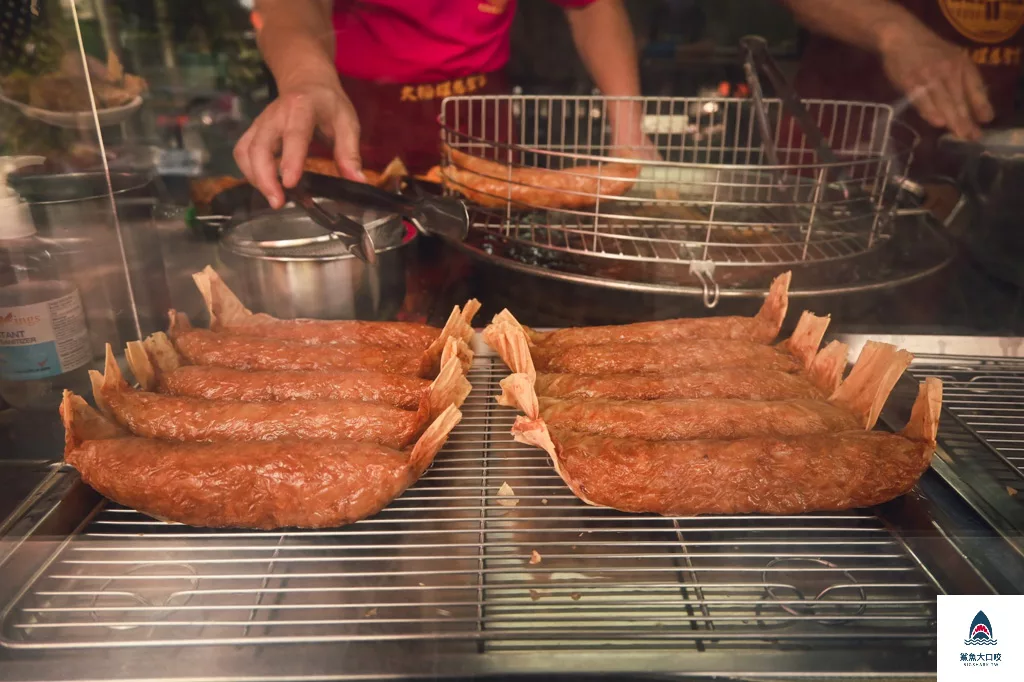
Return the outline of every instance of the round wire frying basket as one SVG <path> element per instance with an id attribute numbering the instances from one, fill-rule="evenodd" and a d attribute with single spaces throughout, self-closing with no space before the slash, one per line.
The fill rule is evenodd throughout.
<path id="1" fill-rule="evenodd" d="M 444 100 L 440 118 L 445 155 L 441 173 L 447 192 L 470 199 L 473 232 L 505 243 L 514 254 L 531 254 L 539 268 L 591 262 L 594 272 L 613 271 L 619 279 L 673 278 L 714 285 L 742 282 L 755 271 L 759 280 L 787 269 L 857 260 L 889 241 L 901 192 L 892 178 L 904 176 L 918 139 L 913 131 L 894 120 L 892 108 L 883 104 L 821 100 L 803 101 L 835 158 L 826 163 L 778 98 L 761 100 L 772 135 L 766 146 L 754 101 L 735 98 L 630 98 L 526 96 L 453 96 Z M 647 141 L 643 145 L 616 144 L 612 129 L 642 129 Z"/>

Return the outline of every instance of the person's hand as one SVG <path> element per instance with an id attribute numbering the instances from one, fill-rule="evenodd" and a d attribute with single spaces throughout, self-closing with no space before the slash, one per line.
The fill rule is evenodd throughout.
<path id="1" fill-rule="evenodd" d="M 980 124 L 990 122 L 994 115 L 981 74 L 967 53 L 959 47 L 940 38 L 922 25 L 902 27 L 887 40 L 880 53 L 885 72 L 890 81 L 906 95 L 925 121 L 938 128 L 945 128 L 963 139 L 978 139 L 981 133 Z"/>
<path id="2" fill-rule="evenodd" d="M 333 141 L 333 156 L 342 176 L 351 180 L 364 182 L 359 153 L 359 122 L 353 105 L 337 83 L 295 86 L 284 92 L 259 115 L 234 148 L 234 158 L 242 172 L 265 197 L 273 208 L 280 208 L 284 203 L 284 195 L 281 183 L 286 187 L 294 187 L 301 177 L 306 156 L 316 129 Z M 280 152 L 280 182 L 278 178 L 278 164 L 275 157 Z"/>

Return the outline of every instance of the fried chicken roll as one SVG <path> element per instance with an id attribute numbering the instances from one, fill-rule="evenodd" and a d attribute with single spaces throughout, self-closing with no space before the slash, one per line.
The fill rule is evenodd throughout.
<path id="1" fill-rule="evenodd" d="M 427 351 L 439 356 L 447 337 L 457 337 L 469 345 L 473 335 L 472 320 L 480 308 L 480 302 L 474 299 L 467 302 L 464 308 L 455 307 L 443 330 L 422 324 L 406 322 L 376 322 L 370 321 L 299 319 L 282 320 L 263 313 L 255 314 L 245 307 L 212 267 L 207 266 L 203 271 L 194 274 L 193 278 L 204 300 L 210 316 L 210 327 L 212 331 L 233 333 L 245 336 L 268 338 L 314 344 L 356 344 Z"/>
<path id="2" fill-rule="evenodd" d="M 412 448 L 397 450 L 374 444 L 351 441 L 282 441 L 237 443 L 182 443 L 133 437 L 91 409 L 82 398 L 66 391 L 60 411 L 65 428 L 65 461 L 77 469 L 84 482 L 109 499 L 160 519 L 197 526 L 267 529 L 287 527 L 326 528 L 349 524 L 377 513 L 425 472 L 462 415 L 453 404 L 426 429 Z"/>
<path id="3" fill-rule="evenodd" d="M 218 366 L 246 371 L 369 371 L 426 378 L 436 377 L 440 364 L 440 353 L 407 348 L 387 348 L 379 346 L 355 344 L 310 345 L 302 342 L 241 335 L 193 328 L 184 314 L 171 310 L 168 334 L 178 352 L 189 364 Z M 472 352 L 465 345 L 465 356 L 460 359 L 467 370 L 472 360 Z"/>
<path id="4" fill-rule="evenodd" d="M 371 372 L 269 370 L 265 371 L 246 371 L 208 365 L 188 365 L 164 333 L 157 332 L 143 341 L 128 342 L 126 349 L 127 362 L 141 388 L 146 391 L 213 400 L 234 400 L 252 402 L 276 402 L 288 400 L 336 400 L 357 401 L 415 410 L 429 394 L 432 382 L 418 377 Z M 469 350 L 462 341 L 449 337 L 441 359 L 442 367 L 451 358 L 464 358 Z"/>
<path id="5" fill-rule="evenodd" d="M 504 321 L 521 326 L 531 345 L 546 348 L 560 348 L 584 345 L 614 343 L 652 343 L 681 340 L 722 339 L 768 344 L 777 339 L 788 309 L 788 291 L 791 280 L 791 272 L 785 272 L 774 279 L 762 307 L 754 317 L 726 316 L 676 319 L 620 325 L 588 327 L 571 327 L 548 332 L 538 332 L 521 325 L 507 309 L 495 316 L 494 322 Z"/>
<path id="6" fill-rule="evenodd" d="M 734 340 L 684 340 L 659 343 L 621 342 L 562 347 L 534 346 L 529 352 L 534 368 L 545 372 L 598 376 L 623 373 L 665 375 L 743 367 L 794 373 L 808 369 L 812 363 L 830 320 L 804 311 L 792 336 L 777 346 Z M 483 333 L 485 341 L 512 367 L 509 347 L 511 339 L 526 337 L 522 327 L 507 320 L 501 320 L 488 326 Z"/>
<path id="7" fill-rule="evenodd" d="M 306 440 L 355 440 L 375 443 L 400 449 L 412 442 L 432 420 L 450 405 L 460 406 L 472 388 L 462 374 L 458 358 L 451 357 L 415 411 L 368 403 L 333 400 L 296 400 L 254 403 L 174 396 L 133 390 L 122 376 L 109 343 L 104 374 L 90 371 L 95 401 L 103 412 L 134 435 L 145 437 L 188 442 L 244 441 L 289 439 Z"/>
<path id="8" fill-rule="evenodd" d="M 519 408 L 530 418 L 542 418 L 550 429 L 646 440 L 732 439 L 759 436 L 794 436 L 872 428 L 890 392 L 912 359 L 911 354 L 886 344 L 869 341 L 850 375 L 828 401 L 802 398 L 773 401 L 726 399 L 666 400 L 606 400 L 538 398 L 527 374 L 514 374 L 501 381 L 505 402 L 515 399 Z"/>
<path id="9" fill-rule="evenodd" d="M 900 434 L 861 430 L 787 437 L 760 436 L 735 440 L 647 441 L 549 429 L 543 419 L 518 418 L 513 428 L 515 440 L 544 449 L 551 457 L 556 470 L 569 487 L 585 503 L 631 512 L 651 512 L 666 515 L 735 514 L 740 513 L 792 514 L 819 511 L 837 511 L 880 504 L 910 491 L 929 465 L 934 449 L 941 404 L 942 383 L 931 377 L 922 384 L 907 427 Z"/>
<path id="10" fill-rule="evenodd" d="M 558 170 L 507 165 L 473 156 L 449 148 L 452 164 L 442 168 L 442 176 L 445 186 L 459 193 L 479 206 L 502 209 L 510 205 L 514 208 L 583 209 L 596 205 L 599 197 L 613 199 L 629 191 L 635 183 L 640 171 L 639 165 L 607 162 L 596 165 L 579 166 Z"/>

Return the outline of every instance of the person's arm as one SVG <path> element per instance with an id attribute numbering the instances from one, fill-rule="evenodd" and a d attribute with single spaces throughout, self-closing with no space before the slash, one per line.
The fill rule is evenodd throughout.
<path id="1" fill-rule="evenodd" d="M 602 94 L 611 97 L 636 97 L 640 95 L 639 73 L 636 44 L 628 15 L 621 0 L 596 0 L 576 6 L 568 4 L 565 10 L 575 46 L 585 67 Z M 636 148 L 649 144 L 642 132 L 642 108 L 638 102 L 611 103 L 608 111 L 613 127 L 613 144 L 624 148 Z"/>
<path id="2" fill-rule="evenodd" d="M 235 146 L 234 156 L 241 170 L 266 197 L 273 208 L 285 203 L 274 155 L 281 151 L 281 180 L 288 188 L 296 185 L 301 175 L 308 148 L 316 129 L 334 141 L 334 158 L 344 176 L 354 180 L 362 180 L 358 143 L 359 129 L 356 113 L 341 87 L 334 64 L 335 41 L 331 17 L 333 0 L 258 0 L 255 9 L 259 16 L 258 46 L 277 83 L 279 95 L 257 118 Z"/>
<path id="3" fill-rule="evenodd" d="M 979 71 L 965 51 L 939 37 L 907 10 L 890 0 L 781 0 L 793 13 L 798 22 L 810 30 L 839 40 L 879 55 L 888 79 L 904 93 L 926 121 L 936 127 L 947 127 L 959 137 L 976 138 L 980 133 L 978 123 L 991 121 L 994 115 Z"/>
<path id="4" fill-rule="evenodd" d="M 334 63 L 335 38 L 331 21 L 332 0 L 259 0 L 255 5 L 262 24 L 257 37 L 257 41 L 261 54 L 273 73 L 281 89 L 286 90 L 291 86 L 308 82 L 331 83 L 337 80 Z"/>

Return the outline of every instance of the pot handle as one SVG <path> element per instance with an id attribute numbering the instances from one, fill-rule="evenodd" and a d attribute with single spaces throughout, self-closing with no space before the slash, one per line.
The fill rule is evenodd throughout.
<path id="1" fill-rule="evenodd" d="M 906 192 L 923 202 L 927 194 L 926 184 L 938 184 L 950 186 L 959 192 L 958 199 L 946 217 L 940 220 L 943 226 L 949 228 L 966 208 L 969 202 L 966 193 L 961 190 L 960 185 L 953 177 L 939 175 L 928 177 L 919 183 L 906 178 L 900 178 L 897 184 L 901 190 Z M 916 207 L 899 209 L 895 212 L 897 216 L 934 215 L 931 209 L 921 206 Z"/>

